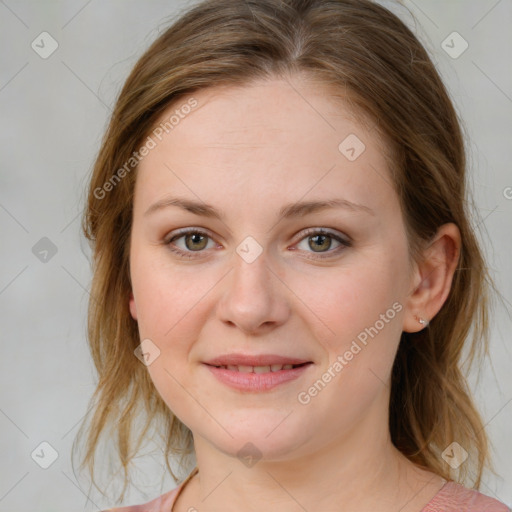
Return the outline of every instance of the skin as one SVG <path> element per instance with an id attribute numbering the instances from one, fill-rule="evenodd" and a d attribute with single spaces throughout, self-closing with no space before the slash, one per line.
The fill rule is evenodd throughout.
<path id="1" fill-rule="evenodd" d="M 339 510 L 341 503 L 344 511 L 418 512 L 443 485 L 442 478 L 414 466 L 391 443 L 388 426 L 389 385 L 391 370 L 402 331 L 415 332 L 423 329 L 416 316 L 432 320 L 447 298 L 460 251 L 460 234 L 455 224 L 442 225 L 419 265 L 409 263 L 406 234 L 398 198 L 392 187 L 383 141 L 371 128 L 358 122 L 346 105 L 334 104 L 325 91 L 296 76 L 286 80 L 275 79 L 241 87 L 206 88 L 193 95 L 199 104 L 140 163 L 136 182 L 130 250 L 130 268 L 133 292 L 128 301 L 131 313 L 138 323 L 141 340 L 149 338 L 161 353 L 147 368 L 157 390 L 170 409 L 193 433 L 199 472 L 181 492 L 173 511 L 277 510 L 281 512 Z M 314 363 L 300 378 L 265 392 L 253 393 L 234 390 L 216 380 L 201 362 L 230 351 L 251 354 L 271 353 L 306 358 Z M 298 393 L 308 389 L 347 350 L 360 332 L 373 325 L 396 301 L 403 307 L 307 405 L 297 401 Z M 374 213 L 334 208 L 278 222 L 278 211 L 287 203 L 340 197 L 369 207 Z M 144 216 L 149 206 L 170 195 L 205 202 L 226 213 L 223 221 L 193 214 L 174 206 Z M 197 257 L 191 259 L 181 258 L 166 245 L 180 227 L 207 230 L 207 239 L 176 238 L 173 245 Z M 367 148 L 355 161 L 349 161 L 337 147 L 350 134 L 356 134 Z M 248 235 L 254 238 L 264 251 L 250 264 L 235 251 Z M 315 251 L 315 233 L 304 233 L 307 228 L 324 228 L 353 243 L 348 248 L 330 237 Z M 236 454 L 249 441 L 257 447 L 263 458 L 249 468 Z M 161 118 L 166 120 L 178 106 L 174 105 Z"/>

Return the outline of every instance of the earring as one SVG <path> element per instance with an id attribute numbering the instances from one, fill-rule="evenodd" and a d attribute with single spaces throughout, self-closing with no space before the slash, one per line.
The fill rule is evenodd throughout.
<path id="1" fill-rule="evenodd" d="M 421 318 L 417 316 L 415 316 L 415 317 L 420 324 L 422 324 L 423 327 L 428 327 L 429 323 L 429 321 L 425 319 Z"/>

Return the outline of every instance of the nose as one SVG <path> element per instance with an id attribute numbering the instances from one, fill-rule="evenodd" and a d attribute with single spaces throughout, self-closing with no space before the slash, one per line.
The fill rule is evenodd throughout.
<path id="1" fill-rule="evenodd" d="M 233 262 L 234 267 L 225 280 L 222 295 L 218 305 L 217 313 L 222 322 L 238 328 L 247 334 L 257 334 L 266 332 L 283 324 L 290 317 L 290 309 L 289 298 L 291 293 L 276 269 L 271 268 L 265 250 L 254 261 L 248 262 L 238 255 L 234 255 Z"/>

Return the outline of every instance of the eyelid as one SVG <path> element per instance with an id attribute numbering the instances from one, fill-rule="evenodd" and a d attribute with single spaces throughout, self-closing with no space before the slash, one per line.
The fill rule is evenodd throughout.
<path id="1" fill-rule="evenodd" d="M 352 246 L 352 240 L 346 235 L 336 230 L 322 227 L 311 227 L 299 232 L 298 237 L 292 245 L 296 245 L 311 235 L 327 235 L 340 243 L 340 247 L 323 252 L 314 252 L 308 253 L 314 256 L 306 256 L 306 258 L 317 260 L 324 260 L 335 257 L 343 250 Z M 215 238 L 210 231 L 204 228 L 192 227 L 182 228 L 173 231 L 171 235 L 165 238 L 164 244 L 168 246 L 171 251 L 186 259 L 191 259 L 200 257 L 201 253 L 206 253 L 206 250 L 196 251 L 186 251 L 172 246 L 172 242 L 188 234 L 199 234 L 207 237 L 216 243 Z"/>
<path id="2" fill-rule="evenodd" d="M 208 229 L 200 227 L 191 226 L 186 228 L 180 228 L 175 230 L 166 237 L 167 243 L 174 239 L 187 234 L 192 233 L 198 233 L 204 235 L 206 235 L 211 238 L 215 238 L 211 232 Z"/>
<path id="3" fill-rule="evenodd" d="M 181 238 L 188 234 L 199 234 L 207 237 L 216 243 L 215 238 L 210 231 L 204 228 L 195 227 L 191 226 L 193 227 L 181 228 L 173 231 L 170 235 L 166 236 L 163 242 L 165 246 L 166 244 L 174 252 L 179 253 L 183 253 L 184 251 L 180 249 L 175 249 L 171 248 L 172 242 L 177 239 Z M 185 251 L 186 254 L 193 254 L 195 251 Z M 202 251 L 197 251 L 198 253 L 205 252 L 204 250 Z"/>
<path id="4" fill-rule="evenodd" d="M 300 237 L 296 243 L 300 242 L 309 235 L 314 234 L 323 234 L 328 235 L 340 241 L 340 243 L 351 244 L 352 242 L 350 238 L 339 231 L 328 228 L 318 227 L 314 227 L 312 228 L 308 228 L 300 232 L 299 233 Z"/>

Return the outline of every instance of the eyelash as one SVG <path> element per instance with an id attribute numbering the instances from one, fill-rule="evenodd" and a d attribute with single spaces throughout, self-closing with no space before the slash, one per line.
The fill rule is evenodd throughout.
<path id="1" fill-rule="evenodd" d="M 309 228 L 305 233 L 298 243 L 307 238 L 313 235 L 326 235 L 339 242 L 341 246 L 333 250 L 330 250 L 325 253 L 311 253 L 315 256 L 309 256 L 307 257 L 316 260 L 324 260 L 335 256 L 342 250 L 352 246 L 351 242 L 340 237 L 329 231 L 322 228 Z M 189 228 L 177 231 L 174 236 L 168 240 L 164 242 L 172 252 L 183 258 L 192 259 L 200 256 L 198 254 L 205 251 L 183 251 L 172 244 L 172 242 L 188 234 L 198 234 L 211 239 L 213 238 L 206 232 L 199 229 L 187 229 Z M 326 256 L 320 256 L 317 254 L 329 254 Z"/>

